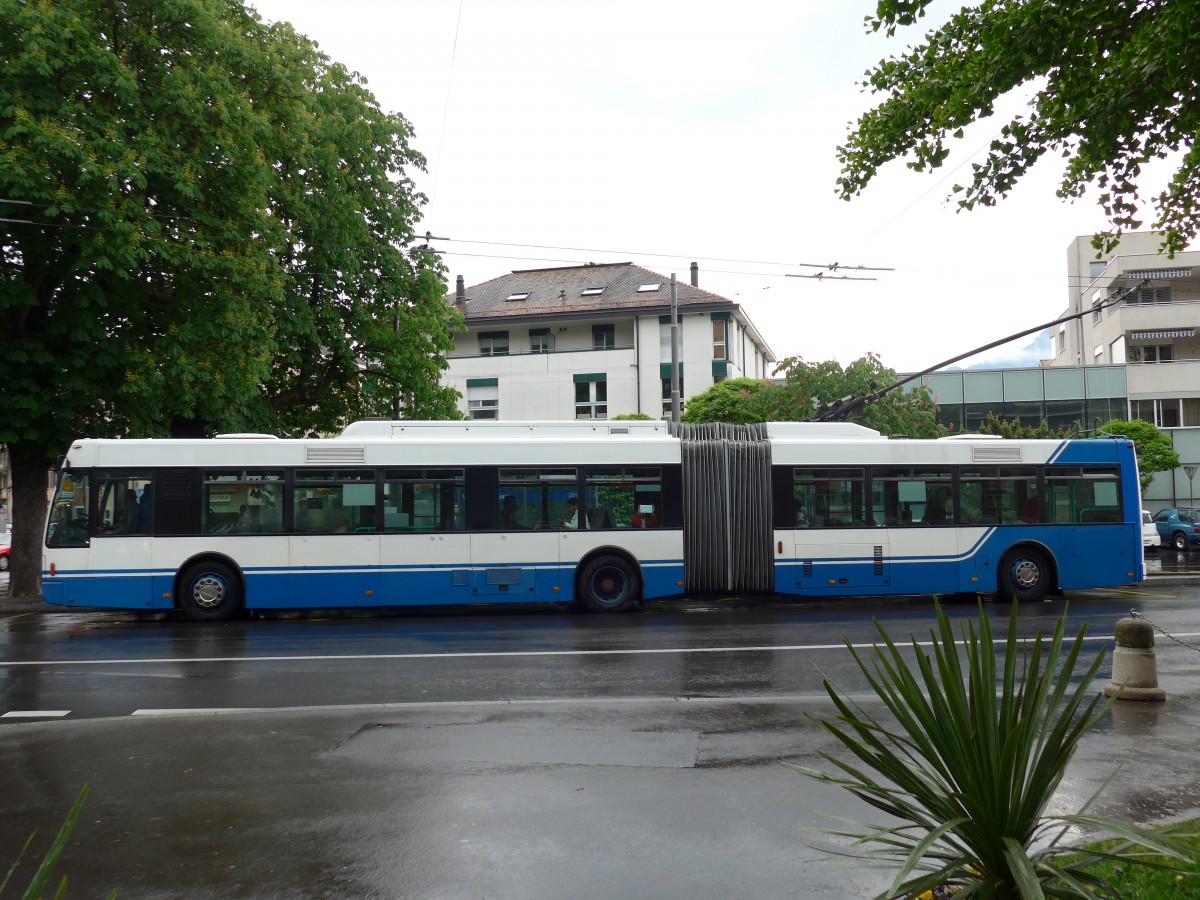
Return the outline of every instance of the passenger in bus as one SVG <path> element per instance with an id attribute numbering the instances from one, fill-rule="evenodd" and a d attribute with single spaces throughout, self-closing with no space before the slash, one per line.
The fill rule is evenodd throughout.
<path id="1" fill-rule="evenodd" d="M 501 509 L 501 530 L 525 530 L 525 526 L 520 523 L 518 516 L 518 505 L 515 495 L 506 495 L 503 499 Z"/>
<path id="2" fill-rule="evenodd" d="M 655 504 L 640 505 L 632 518 L 632 527 L 637 528 L 652 528 L 658 526 L 657 508 Z"/>
<path id="3" fill-rule="evenodd" d="M 948 508 L 948 490 L 942 486 L 932 491 L 928 500 L 922 520 L 922 524 L 933 525 L 944 525 L 951 523 L 951 517 Z"/>
<path id="4" fill-rule="evenodd" d="M 333 523 L 333 533 L 350 533 L 350 523 L 348 517 L 342 513 L 335 516 Z"/>
<path id="5" fill-rule="evenodd" d="M 560 517 L 560 524 L 563 528 L 574 529 L 578 529 L 578 502 L 576 496 L 570 496 L 567 501 L 567 512 L 565 516 Z"/>
<path id="6" fill-rule="evenodd" d="M 1020 516 L 1021 521 L 1027 523 L 1039 523 L 1040 519 L 1038 503 L 1038 498 L 1036 494 L 1032 494 L 1024 503 Z"/>

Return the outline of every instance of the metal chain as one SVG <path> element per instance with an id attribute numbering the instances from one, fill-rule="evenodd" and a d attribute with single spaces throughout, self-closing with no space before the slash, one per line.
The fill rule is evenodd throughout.
<path id="1" fill-rule="evenodd" d="M 1200 647 L 1172 635 L 1154 623 L 1135 609 L 1130 611 L 1130 616 L 1135 619 L 1139 619 L 1148 623 L 1153 629 L 1172 641 L 1190 649 L 1200 652 Z"/>

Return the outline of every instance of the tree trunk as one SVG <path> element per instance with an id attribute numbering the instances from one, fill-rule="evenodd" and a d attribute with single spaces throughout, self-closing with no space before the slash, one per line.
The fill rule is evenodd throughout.
<path id="1" fill-rule="evenodd" d="M 41 593 L 41 574 L 43 539 L 49 500 L 49 473 L 50 467 L 40 449 L 10 445 L 12 472 L 12 512 L 13 534 L 10 575 L 10 594 L 15 597 L 39 597 Z"/>

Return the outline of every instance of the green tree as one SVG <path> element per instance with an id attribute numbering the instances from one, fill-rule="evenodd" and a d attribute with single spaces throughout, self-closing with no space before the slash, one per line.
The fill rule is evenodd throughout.
<path id="1" fill-rule="evenodd" d="M 688 423 L 721 422 L 740 424 L 773 421 L 810 421 L 819 410 L 847 397 L 861 397 L 898 381 L 897 372 L 883 365 L 876 355 L 868 354 L 844 367 L 835 361 L 809 363 L 798 357 L 783 359 L 776 371 L 787 379 L 781 384 L 749 378 L 728 379 L 689 400 L 681 420 Z M 849 414 L 844 418 L 890 436 L 937 437 L 948 433 L 936 420 L 936 406 L 927 388 L 919 387 L 908 390 L 897 389 Z"/>
<path id="2" fill-rule="evenodd" d="M 965 125 L 992 115 L 998 98 L 1032 83 L 1038 86 L 1026 110 L 1003 125 L 968 185 L 954 187 L 961 209 L 995 205 L 1042 156 L 1050 154 L 1067 160 L 1057 195 L 1065 199 L 1078 198 L 1094 183 L 1112 231 L 1098 239 L 1098 247 L 1110 246 L 1119 232 L 1138 228 L 1138 183 L 1147 162 L 1176 153 L 1177 167 L 1167 186 L 1154 198 L 1155 226 L 1165 232 L 1164 247 L 1170 254 L 1184 249 L 1197 232 L 1200 214 L 1200 147 L 1193 144 L 1200 122 L 1200 105 L 1193 102 L 1200 73 L 1194 38 L 1200 29 L 1200 7 L 1193 3 L 1134 0 L 1079 0 L 1070 4 L 1047 0 L 1000 0 L 966 6 L 904 54 L 886 59 L 867 72 L 862 87 L 884 98 L 858 121 L 838 153 L 842 168 L 837 190 L 846 199 L 859 194 L 885 163 L 902 157 L 917 172 L 938 168 L 949 157 L 949 139 L 962 137 Z M 931 0 L 877 0 L 875 15 L 866 19 L 868 30 L 890 34 L 922 18 Z"/>
<path id="3" fill-rule="evenodd" d="M 978 428 L 979 433 L 996 435 L 1009 439 L 1035 439 L 1068 438 L 1082 435 L 1082 426 L 1077 420 L 1067 429 L 1052 429 L 1044 418 L 1038 426 L 1027 426 L 1017 419 L 1004 420 L 989 412 L 986 419 Z"/>
<path id="4" fill-rule="evenodd" d="M 877 355 L 869 353 L 844 367 L 835 361 L 809 363 L 798 357 L 781 360 L 779 370 L 787 379 L 779 394 L 763 398 L 768 407 L 765 414 L 772 420 L 804 420 L 812 418 L 815 410 L 830 406 L 847 397 L 863 397 L 894 384 L 900 379 L 895 370 L 885 366 Z M 937 406 L 928 387 L 916 386 L 896 389 L 844 416 L 848 420 L 888 435 L 915 438 L 932 438 L 945 435 L 948 431 L 936 421 Z"/>
<path id="5" fill-rule="evenodd" d="M 352 417 L 390 413 L 397 399 L 412 418 L 450 414 L 455 397 L 436 385 L 457 316 L 443 301 L 442 270 L 432 253 L 406 253 L 421 201 L 404 171 L 424 163 L 408 146 L 409 126 L 401 116 L 382 113 L 359 77 L 330 61 L 286 24 L 267 26 L 238 0 L 0 0 L 0 219 L 0 253 L 0 377 L 7 399 L 0 435 L 13 454 L 14 592 L 37 591 L 35 548 L 44 514 L 46 466 L 77 436 L 176 435 L 252 429 L 288 434 L 335 429 Z"/>
<path id="6" fill-rule="evenodd" d="M 1151 423 L 1140 420 L 1127 421 L 1114 418 L 1100 427 L 1100 433 L 1127 437 L 1133 441 L 1137 458 L 1142 491 L 1147 489 L 1155 473 L 1173 470 L 1181 465 L 1180 457 L 1173 447 L 1169 435 L 1162 432 Z"/>
<path id="7" fill-rule="evenodd" d="M 771 382 L 745 377 L 724 380 L 687 401 L 680 418 L 683 423 L 696 423 L 719 422 L 734 424 L 765 422 L 766 410 L 751 402 L 756 396 L 778 390 Z"/>

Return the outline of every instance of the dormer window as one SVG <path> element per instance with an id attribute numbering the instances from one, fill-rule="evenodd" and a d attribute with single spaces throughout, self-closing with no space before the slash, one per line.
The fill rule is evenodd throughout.
<path id="1" fill-rule="evenodd" d="M 597 296 L 602 294 L 606 288 L 603 287 L 588 287 L 583 290 L 580 296 Z"/>
<path id="2" fill-rule="evenodd" d="M 506 302 L 513 301 L 521 301 L 525 300 L 530 296 L 530 292 L 526 291 L 527 292 L 514 292 L 506 297 Z"/>

